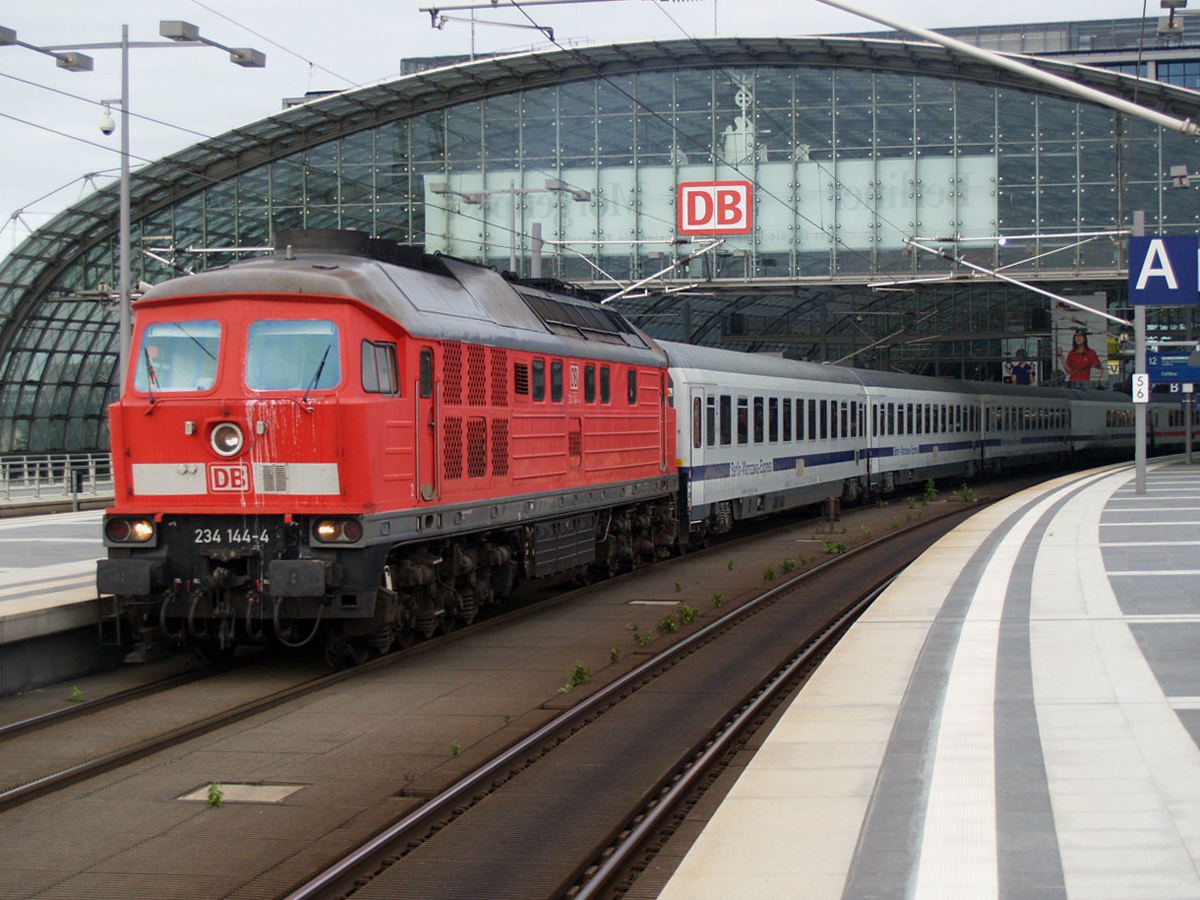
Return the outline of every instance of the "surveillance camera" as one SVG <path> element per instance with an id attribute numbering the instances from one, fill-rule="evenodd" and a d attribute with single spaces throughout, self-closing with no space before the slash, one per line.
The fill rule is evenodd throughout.
<path id="1" fill-rule="evenodd" d="M 102 133 L 107 136 L 112 134 L 115 130 L 115 123 L 107 108 L 99 126 Z"/>

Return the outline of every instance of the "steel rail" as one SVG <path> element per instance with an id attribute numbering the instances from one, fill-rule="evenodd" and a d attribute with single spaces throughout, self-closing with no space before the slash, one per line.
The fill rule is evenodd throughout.
<path id="1" fill-rule="evenodd" d="M 476 770 L 465 775 L 440 793 L 284 896 L 284 900 L 313 900 L 343 889 L 352 881 L 360 877 L 364 869 L 375 865 L 397 845 L 412 839 L 413 834 L 455 814 L 461 807 L 469 806 L 478 794 L 491 792 L 493 782 L 505 777 L 516 767 L 524 767 L 524 761 L 550 743 L 557 734 L 568 730 L 666 666 L 691 652 L 706 641 L 828 569 L 912 531 L 888 534 L 849 550 L 797 575 L 723 615 L 659 653 L 548 722 Z M 914 528 L 944 522 L 946 516 L 919 523 Z M 827 632 L 841 617 L 836 617 L 825 627 Z M 969 508 L 975 512 L 985 504 L 977 504 Z"/>

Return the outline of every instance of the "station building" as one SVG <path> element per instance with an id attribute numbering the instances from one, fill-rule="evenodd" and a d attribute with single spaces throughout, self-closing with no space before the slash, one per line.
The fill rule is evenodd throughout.
<path id="1" fill-rule="evenodd" d="M 1076 330 L 1108 361 L 1109 375 L 1091 386 L 1117 389 L 1124 377 L 1122 330 L 1009 279 L 1125 317 L 1125 231 L 1140 210 L 1150 234 L 1198 234 L 1200 193 L 1171 175 L 1173 166 L 1200 168 L 1200 142 L 947 49 L 887 35 L 677 40 L 551 50 L 421 67 L 388 82 L 309 100 L 141 168 L 132 177 L 133 283 L 150 283 L 268 251 L 284 229 L 353 229 L 495 266 L 575 282 L 607 296 L 662 271 L 662 277 L 610 301 L 656 337 L 868 367 L 993 381 L 1011 377 L 1015 360 L 1029 361 L 1040 384 L 1062 379 L 1062 358 Z M 118 198 L 115 184 L 75 204 L 24 241 L 0 266 L 0 454 L 107 449 L 106 405 L 116 398 Z M 991 49 L 1038 54 L 1037 66 L 1183 119 L 1200 119 L 1200 51 L 1178 35 L 1154 36 L 1138 55 L 1139 21 L 1124 19 L 951 31 Z M 1190 308 L 1154 310 L 1151 337 L 1190 337 Z"/>

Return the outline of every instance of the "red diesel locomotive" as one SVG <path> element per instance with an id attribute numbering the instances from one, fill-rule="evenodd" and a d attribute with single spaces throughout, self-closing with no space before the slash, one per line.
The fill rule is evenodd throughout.
<path id="1" fill-rule="evenodd" d="M 172 642 L 197 645 L 211 655 L 228 654 L 239 642 L 276 640 L 292 647 L 321 639 L 330 658 L 356 660 L 472 619 L 478 610 L 534 579 L 610 571 L 674 551 L 679 542 L 674 412 L 668 400 L 667 359 L 660 348 L 615 312 L 557 285 L 509 281 L 489 268 L 346 231 L 283 234 L 274 254 L 157 285 L 139 300 L 124 395 L 110 410 L 116 497 L 103 525 L 108 557 L 98 563 L 98 590 L 113 597 L 103 619 L 113 638 L 145 652 Z"/>

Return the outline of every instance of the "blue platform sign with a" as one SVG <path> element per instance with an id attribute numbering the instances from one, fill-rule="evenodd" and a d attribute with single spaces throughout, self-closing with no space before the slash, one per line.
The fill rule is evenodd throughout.
<path id="1" fill-rule="evenodd" d="M 1184 305 L 1196 305 L 1200 300 L 1200 265 L 1197 260 L 1200 253 L 1200 238 L 1195 236 L 1130 237 L 1129 242 L 1129 300 L 1132 305 L 1173 306 Z"/>
<path id="2" fill-rule="evenodd" d="M 1147 352 L 1147 370 L 1153 383 L 1200 383 L 1200 368 L 1189 364 L 1191 360 L 1191 353 L 1169 353 Z"/>

